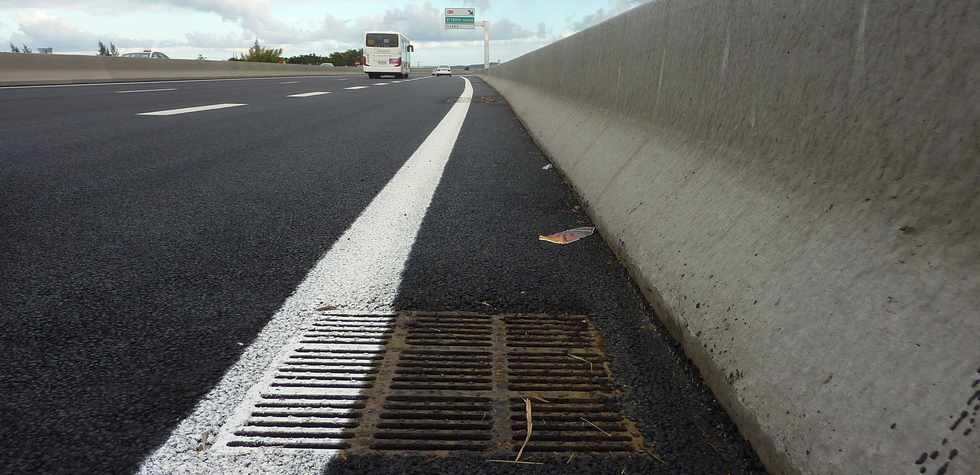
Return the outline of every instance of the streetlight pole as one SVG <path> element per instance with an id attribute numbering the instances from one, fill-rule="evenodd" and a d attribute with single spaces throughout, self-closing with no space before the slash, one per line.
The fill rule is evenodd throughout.
<path id="1" fill-rule="evenodd" d="M 487 70 L 490 68 L 490 21 L 481 21 L 476 24 L 484 29 L 484 69 Z"/>

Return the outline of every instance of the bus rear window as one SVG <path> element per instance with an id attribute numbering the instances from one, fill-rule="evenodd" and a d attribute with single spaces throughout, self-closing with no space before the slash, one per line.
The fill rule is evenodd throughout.
<path id="1" fill-rule="evenodd" d="M 366 47 L 398 47 L 398 35 L 392 34 L 371 33 L 366 35 Z"/>

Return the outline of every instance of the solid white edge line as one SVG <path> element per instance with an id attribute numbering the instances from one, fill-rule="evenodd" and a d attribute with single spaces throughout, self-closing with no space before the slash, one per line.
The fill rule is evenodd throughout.
<path id="1" fill-rule="evenodd" d="M 273 450 L 257 450 L 243 456 L 230 457 L 219 448 L 227 440 L 220 430 L 217 441 L 212 434 L 216 429 L 233 427 L 250 408 L 251 401 L 261 396 L 262 382 L 276 367 L 274 363 L 289 353 L 300 330 L 318 315 L 315 309 L 326 303 L 344 308 L 348 311 L 383 312 L 391 311 L 401 283 L 401 277 L 423 222 L 467 116 L 474 88 L 466 78 L 463 92 L 444 117 L 412 155 L 344 233 L 333 244 L 215 386 L 198 403 L 190 414 L 174 428 L 169 437 L 140 464 L 139 473 L 153 474 L 222 472 L 226 473 L 259 472 L 274 470 L 278 473 L 308 473 L 324 467 L 334 457 L 335 451 L 289 453 Z M 204 433 L 215 448 L 198 450 Z"/>
<path id="2" fill-rule="evenodd" d="M 176 91 L 176 88 L 165 88 L 161 89 L 153 89 L 135 90 L 131 90 L 115 91 L 116 94 L 123 94 L 142 93 L 157 92 L 172 91 Z"/>
<path id="3" fill-rule="evenodd" d="M 244 106 L 247 104 L 231 103 L 223 103 L 219 104 L 216 104 L 183 108 L 157 111 L 142 113 L 136 115 L 149 116 L 167 116 L 198 112 Z"/>

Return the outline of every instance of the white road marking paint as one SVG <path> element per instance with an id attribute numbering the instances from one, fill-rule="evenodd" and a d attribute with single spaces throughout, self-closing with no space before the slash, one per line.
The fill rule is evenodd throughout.
<path id="1" fill-rule="evenodd" d="M 354 90 L 365 89 L 369 87 L 370 86 L 352 86 L 354 87 L 350 87 L 344 88 L 347 90 Z"/>
<path id="2" fill-rule="evenodd" d="M 281 82 L 278 84 L 284 84 L 282 85 L 291 84 L 296 84 L 300 82 L 301 81 L 284 81 L 286 82 Z"/>
<path id="3" fill-rule="evenodd" d="M 376 86 L 380 86 L 387 85 L 390 83 L 376 83 L 372 85 Z"/>
<path id="4" fill-rule="evenodd" d="M 317 91 L 315 92 L 302 93 L 290 95 L 286 96 L 288 97 L 299 98 L 316 96 L 328 94 L 330 94 L 333 92 L 325 91 Z"/>
<path id="5" fill-rule="evenodd" d="M 259 383 L 286 345 L 314 317 L 316 308 L 327 303 L 348 311 L 384 312 L 393 310 L 403 271 L 468 112 L 473 94 L 471 83 L 465 79 L 464 91 L 442 120 L 367 207 L 314 267 L 214 388 L 197 404 L 192 413 L 177 426 L 166 441 L 141 464 L 139 473 L 259 473 L 265 471 L 280 473 L 309 473 L 321 470 L 334 455 L 329 451 L 284 453 L 273 450 L 259 450 L 243 456 L 227 456 L 216 450 L 197 450 L 203 434 L 208 434 L 208 440 L 215 440 L 214 433 L 236 413 L 248 394 L 253 397 Z"/>
<path id="6" fill-rule="evenodd" d="M 244 106 L 247 104 L 227 103 L 220 104 L 217 104 L 184 108 L 158 111 L 142 113 L 137 115 L 152 116 L 167 116 L 198 112 Z"/>
<path id="7" fill-rule="evenodd" d="M 176 88 L 163 88 L 159 89 L 151 89 L 135 90 L 131 90 L 115 91 L 116 94 L 123 94 L 140 93 L 157 92 L 172 91 L 176 91 Z"/>
<path id="8" fill-rule="evenodd" d="M 0 91 L 18 89 L 56 88 L 67 87 L 85 87 L 108 86 L 130 85 L 143 84 L 164 84 L 185 83 L 208 82 L 242 81 L 259 80 L 282 79 L 290 79 L 299 78 L 303 79 L 316 78 L 333 78 L 337 75 L 331 75 L 326 74 L 322 75 L 292 76 L 282 76 L 239 78 L 209 79 L 162 80 L 154 81 L 132 81 L 114 82 L 67 84 L 35 85 L 9 86 L 0 86 Z"/>

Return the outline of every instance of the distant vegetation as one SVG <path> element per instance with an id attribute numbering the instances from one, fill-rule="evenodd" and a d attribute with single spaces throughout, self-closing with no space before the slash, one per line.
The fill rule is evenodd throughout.
<path id="1" fill-rule="evenodd" d="M 317 65 L 325 63 L 330 63 L 336 66 L 353 66 L 358 63 L 363 55 L 363 49 L 351 49 L 346 51 L 332 53 L 328 56 L 320 56 L 312 53 L 304 55 L 295 56 L 285 59 L 288 64 L 296 64 Z"/>
<path id="2" fill-rule="evenodd" d="M 25 44 L 20 47 L 17 46 L 10 42 L 10 53 L 24 53 L 29 54 L 33 53 L 33 50 Z"/>
<path id="3" fill-rule="evenodd" d="M 286 58 L 282 57 L 282 49 L 264 47 L 256 40 L 246 53 L 239 54 L 229 59 L 229 61 L 263 62 L 272 63 L 281 63 L 311 65 L 317 65 L 329 62 L 335 66 L 353 66 L 360 61 L 363 54 L 363 49 L 352 49 L 341 52 L 334 52 L 327 56 L 321 56 L 313 53 L 295 56 Z"/>
<path id="4" fill-rule="evenodd" d="M 229 59 L 229 61 L 263 62 L 268 63 L 279 63 L 284 62 L 283 58 L 281 57 L 282 49 L 268 48 L 262 47 L 257 39 L 251 48 L 250 46 L 247 54 L 241 54 Z"/>
<path id="5" fill-rule="evenodd" d="M 104 56 L 117 57 L 120 55 L 115 45 L 110 42 L 108 48 L 102 41 L 98 41 L 98 56 Z"/>

